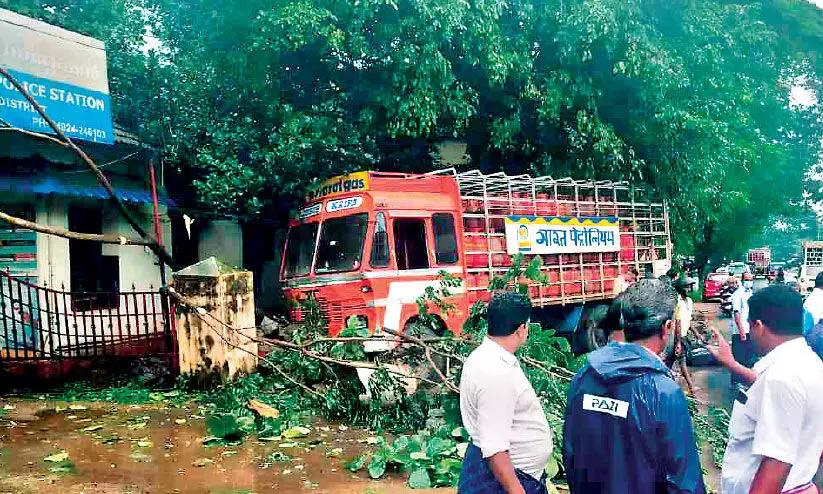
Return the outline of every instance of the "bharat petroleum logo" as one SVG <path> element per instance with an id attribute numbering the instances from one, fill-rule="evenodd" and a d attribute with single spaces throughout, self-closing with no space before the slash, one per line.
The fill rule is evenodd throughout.
<path id="1" fill-rule="evenodd" d="M 527 251 L 531 250 L 531 244 L 529 240 L 529 231 L 527 226 L 521 224 L 518 228 L 517 234 L 518 240 L 518 249 L 521 251 Z"/>

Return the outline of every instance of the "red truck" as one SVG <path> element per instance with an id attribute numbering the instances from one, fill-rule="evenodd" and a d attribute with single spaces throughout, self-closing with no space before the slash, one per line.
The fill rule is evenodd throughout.
<path id="1" fill-rule="evenodd" d="M 523 254 L 527 260 L 541 255 L 548 285 L 530 283 L 529 290 L 538 320 L 562 333 L 589 332 L 593 325 L 588 323 L 614 298 L 622 274 L 632 265 L 643 275 L 658 276 L 670 268 L 671 248 L 667 210 L 664 202 L 649 201 L 642 191 L 625 182 L 594 181 L 466 172 L 446 170 L 427 174 L 361 172 L 327 180 L 314 189 L 290 226 L 282 263 L 281 278 L 286 299 L 296 302 L 290 318 L 298 321 L 304 316 L 300 301 L 315 299 L 333 336 L 353 322 L 366 327 L 374 339 L 365 345 L 367 351 L 387 350 L 398 343 L 382 329 L 408 330 L 419 323 L 418 299 L 430 287 L 440 287 L 442 272 L 463 280 L 447 300 L 455 309 L 442 314 L 435 309 L 438 333 L 447 329 L 458 335 L 475 302 L 489 299 L 489 281 L 510 269 L 513 254 Z M 593 342 L 587 333 L 582 335 L 583 342 Z"/>
<path id="2" fill-rule="evenodd" d="M 771 251 L 769 247 L 762 247 L 762 248 L 749 249 L 747 260 L 749 265 L 753 267 L 753 274 L 756 276 L 764 276 L 768 273 L 768 268 L 771 262 Z"/>

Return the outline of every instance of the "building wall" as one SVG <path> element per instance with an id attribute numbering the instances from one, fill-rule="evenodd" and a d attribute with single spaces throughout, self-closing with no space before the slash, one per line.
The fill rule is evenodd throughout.
<path id="1" fill-rule="evenodd" d="M 138 290 L 147 290 L 151 287 L 157 288 L 161 285 L 160 272 L 156 262 L 156 256 L 147 248 L 140 246 L 125 246 L 108 244 L 103 246 L 103 255 L 115 255 L 119 257 L 119 279 L 121 290 L 131 290 L 133 284 Z M 38 256 L 38 279 L 40 284 L 46 283 L 50 287 L 71 290 L 70 275 L 72 262 L 83 264 L 83 259 L 69 259 L 69 240 L 51 235 L 38 234 L 37 242 Z M 53 197 L 39 198 L 36 204 L 36 217 L 38 223 L 49 226 L 68 229 L 68 209 L 73 200 Z M 96 205 L 106 209 L 103 216 L 103 233 L 136 237 L 137 235 L 125 219 L 110 205 L 105 201 L 96 201 Z M 153 231 L 151 205 L 142 205 L 135 209 L 135 215 L 146 230 Z M 166 214 L 166 207 L 160 207 L 165 239 L 171 239 L 171 230 Z M 170 270 L 166 270 L 170 277 Z"/>
<path id="2" fill-rule="evenodd" d="M 53 288 L 70 290 L 69 240 L 51 235 L 37 234 L 38 281 L 39 285 L 46 285 Z M 45 226 L 68 229 L 68 203 L 64 200 L 50 197 L 36 199 L 36 222 Z"/>
<path id="3" fill-rule="evenodd" d="M 108 244 L 103 246 L 103 255 L 115 255 L 119 257 L 120 281 L 121 290 L 131 290 L 133 285 L 137 290 L 148 290 L 152 287 L 156 289 L 161 286 L 160 268 L 157 263 L 157 257 L 148 247 L 126 246 Z M 108 208 L 104 216 L 103 229 L 104 234 L 122 235 L 132 237 L 138 237 L 130 225 L 114 208 Z M 134 211 L 137 218 L 147 231 L 154 232 L 151 205 L 142 205 Z M 166 206 L 161 206 L 160 211 L 164 242 L 171 253 L 171 228 L 166 213 Z M 167 267 L 167 277 L 171 276 L 171 271 Z"/>
<path id="4" fill-rule="evenodd" d="M 209 257 L 214 256 L 225 263 L 235 267 L 243 267 L 243 236 L 241 227 L 236 221 L 222 220 L 213 220 L 209 224 L 200 234 L 200 238 L 198 250 L 199 259 L 203 260 Z"/>

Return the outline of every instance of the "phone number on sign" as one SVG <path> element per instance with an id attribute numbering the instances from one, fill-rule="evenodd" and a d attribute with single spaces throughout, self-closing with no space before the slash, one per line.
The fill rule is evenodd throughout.
<path id="1" fill-rule="evenodd" d="M 56 124 L 59 129 L 64 132 L 76 135 L 81 135 L 97 139 L 105 139 L 107 135 L 106 131 L 99 129 L 88 127 L 79 126 L 63 122 L 57 122 Z"/>

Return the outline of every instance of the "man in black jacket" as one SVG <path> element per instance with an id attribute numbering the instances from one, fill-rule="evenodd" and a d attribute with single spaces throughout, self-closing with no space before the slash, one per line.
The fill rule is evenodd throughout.
<path id="1" fill-rule="evenodd" d="M 624 332 L 627 343 L 612 343 L 590 354 L 587 365 L 577 373 L 570 386 L 564 428 L 564 462 L 572 494 L 643 494 L 684 493 L 705 494 L 705 489 L 694 434 L 685 396 L 658 355 L 664 350 L 673 327 L 672 317 L 676 301 L 674 293 L 667 284 L 657 280 L 642 280 L 616 298 L 606 318 Z"/>

